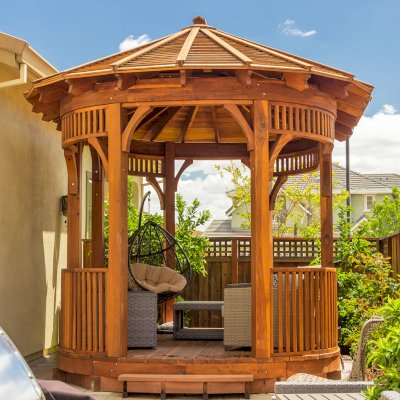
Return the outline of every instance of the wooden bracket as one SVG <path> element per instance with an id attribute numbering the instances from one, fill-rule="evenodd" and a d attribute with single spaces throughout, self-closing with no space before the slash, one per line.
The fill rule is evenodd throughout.
<path id="1" fill-rule="evenodd" d="M 92 78 L 87 78 L 81 79 L 75 78 L 77 79 L 67 79 L 66 82 L 69 86 L 68 89 L 68 94 L 73 95 L 79 95 L 88 91 L 90 91 L 94 90 L 95 82 L 96 84 L 96 79 Z"/>
<path id="2" fill-rule="evenodd" d="M 224 108 L 229 112 L 230 112 L 241 128 L 247 140 L 247 146 L 248 150 L 253 150 L 254 148 L 254 133 L 248 122 L 241 112 L 237 105 L 233 104 L 224 104 Z"/>
<path id="3" fill-rule="evenodd" d="M 165 209 L 165 195 L 159 184 L 157 180 L 154 176 L 148 176 L 147 178 L 146 176 L 146 181 L 153 187 L 157 194 L 160 202 L 160 209 L 163 210 Z"/>
<path id="4" fill-rule="evenodd" d="M 102 181 L 103 177 L 103 168 L 101 159 L 97 151 L 94 147 L 89 144 L 90 152 L 91 152 L 92 164 L 92 180 L 95 181 Z"/>
<path id="5" fill-rule="evenodd" d="M 274 210 L 276 202 L 277 196 L 281 188 L 288 179 L 288 176 L 281 175 L 280 177 L 279 175 L 270 193 L 269 198 L 269 208 L 271 211 Z"/>
<path id="6" fill-rule="evenodd" d="M 182 165 L 174 179 L 175 191 L 176 193 L 179 181 L 179 180 L 184 171 L 191 165 L 193 164 L 193 159 L 186 159 Z"/>
<path id="7" fill-rule="evenodd" d="M 105 174 L 105 177 L 107 181 L 109 176 L 108 173 L 109 168 L 108 157 L 108 146 L 105 142 L 100 139 L 96 137 L 92 137 L 94 138 L 89 138 L 88 141 L 89 145 L 93 147 L 97 152 L 102 161 L 103 166 Z"/>
<path id="8" fill-rule="evenodd" d="M 136 76 L 135 76 L 131 74 L 116 74 L 117 82 L 117 86 L 116 86 L 118 90 L 123 91 L 128 89 L 135 84 L 137 80 Z"/>
<path id="9" fill-rule="evenodd" d="M 123 132 L 122 137 L 122 151 L 129 152 L 130 144 L 133 134 L 144 117 L 152 111 L 152 107 L 148 106 L 139 106 L 136 110 L 133 116 L 132 116 Z"/>
<path id="10" fill-rule="evenodd" d="M 271 179 L 272 177 L 275 162 L 285 145 L 292 140 L 293 136 L 294 135 L 288 134 L 282 134 L 278 135 L 276 140 L 274 141 L 270 150 L 269 162 L 270 174 Z"/>
<path id="11" fill-rule="evenodd" d="M 251 70 L 237 70 L 236 72 L 236 76 L 238 80 L 243 86 L 247 87 L 251 86 L 251 77 L 253 73 L 253 71 Z"/>
<path id="12" fill-rule="evenodd" d="M 214 131 L 215 141 L 217 143 L 221 142 L 220 141 L 220 134 L 219 130 L 217 117 L 216 108 L 214 105 L 212 108 L 212 122 Z"/>
<path id="13" fill-rule="evenodd" d="M 241 161 L 244 165 L 250 169 L 251 169 L 250 159 L 248 158 L 245 158 L 241 159 Z"/>
<path id="14" fill-rule="evenodd" d="M 308 88 L 308 82 L 307 84 L 308 79 L 312 76 L 310 74 L 298 73 L 283 73 L 283 77 L 286 82 L 286 85 L 297 90 L 302 91 Z"/>
<path id="15" fill-rule="evenodd" d="M 65 160 L 66 160 L 68 179 L 68 194 L 72 194 L 75 195 L 79 193 L 79 179 L 77 167 L 76 152 L 72 149 L 65 149 L 64 152 Z"/>

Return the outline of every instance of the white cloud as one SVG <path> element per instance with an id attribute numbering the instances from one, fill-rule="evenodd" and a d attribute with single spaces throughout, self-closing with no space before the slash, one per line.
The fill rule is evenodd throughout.
<path id="1" fill-rule="evenodd" d="M 400 164 L 399 160 L 400 148 L 400 115 L 392 105 L 384 104 L 382 109 L 371 117 L 362 117 L 350 140 L 350 168 L 358 172 L 365 173 L 400 173 Z M 341 165 L 345 166 L 345 143 L 335 142 L 334 161 L 338 161 Z"/>
<path id="2" fill-rule="evenodd" d="M 149 36 L 147 34 L 143 34 L 139 36 L 137 36 L 131 35 L 124 39 L 119 45 L 119 51 L 125 51 L 142 45 L 147 43 L 151 40 Z"/>
<path id="3" fill-rule="evenodd" d="M 307 37 L 314 35 L 318 32 L 315 30 L 304 31 L 299 29 L 295 27 L 295 21 L 293 20 L 287 19 L 287 20 L 279 24 L 279 28 L 281 29 L 281 33 L 292 36 Z"/>

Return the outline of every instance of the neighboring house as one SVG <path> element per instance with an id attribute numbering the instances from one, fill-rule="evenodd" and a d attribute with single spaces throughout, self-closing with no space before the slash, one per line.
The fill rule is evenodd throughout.
<path id="1" fill-rule="evenodd" d="M 400 175 L 392 173 L 384 174 L 363 174 L 350 170 L 350 203 L 353 209 L 351 213 L 351 221 L 352 229 L 357 228 L 361 222 L 365 220 L 372 207 L 375 202 L 381 203 L 385 195 L 390 195 L 393 187 L 400 187 Z M 213 220 L 204 232 L 204 236 L 215 237 L 231 237 L 250 236 L 250 231 L 243 228 L 243 213 L 250 211 L 245 208 L 250 206 L 243 204 L 236 208 L 232 206 L 226 212 L 228 218 L 221 220 Z M 333 168 L 333 176 L 334 186 L 333 193 L 337 194 L 346 189 L 346 169 L 334 163 Z M 308 208 L 306 204 L 300 204 L 296 210 L 300 212 L 303 216 L 301 226 L 306 226 L 308 221 L 312 215 L 313 211 Z M 285 189 L 288 185 L 300 187 L 305 186 L 305 181 L 298 177 L 294 176 L 289 178 L 288 182 L 284 185 L 281 191 L 284 194 Z M 336 224 L 338 219 L 338 213 L 334 210 L 334 224 Z M 319 177 L 316 173 L 315 180 L 315 185 L 319 186 Z"/>
<path id="2" fill-rule="evenodd" d="M 60 199 L 67 191 L 66 167 L 63 154 L 60 150 L 61 133 L 57 131 L 55 123 L 43 122 L 39 114 L 32 113 L 32 107 L 25 99 L 23 93 L 28 90 L 33 80 L 56 73 L 56 69 L 31 48 L 25 41 L 0 33 L 0 160 L 1 182 L 0 209 L 0 324 L 12 339 L 24 356 L 36 357 L 53 350 L 58 343 L 58 317 L 60 294 L 60 268 L 66 266 L 66 222 L 60 211 Z"/>

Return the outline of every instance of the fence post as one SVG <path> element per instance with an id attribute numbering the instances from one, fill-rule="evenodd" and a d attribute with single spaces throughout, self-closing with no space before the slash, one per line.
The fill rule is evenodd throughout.
<path id="1" fill-rule="evenodd" d="M 238 239 L 236 238 L 232 238 L 231 243 L 231 283 L 233 284 L 237 284 L 239 280 L 238 278 L 239 274 L 238 267 L 239 269 L 238 262 Z"/>

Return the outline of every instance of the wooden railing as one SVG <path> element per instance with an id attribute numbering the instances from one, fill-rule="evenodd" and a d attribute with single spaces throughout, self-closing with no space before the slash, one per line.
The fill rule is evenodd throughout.
<path id="1" fill-rule="evenodd" d="M 105 353 L 106 349 L 105 344 L 105 294 L 106 268 L 78 268 L 76 269 L 66 269 L 62 270 L 62 287 L 60 337 L 60 346 L 63 351 L 70 351 L 86 353 Z"/>
<path id="2" fill-rule="evenodd" d="M 336 349 L 338 340 L 337 331 L 338 327 L 337 314 L 337 281 L 335 268 L 275 268 L 272 269 L 273 317 L 274 347 L 276 354 L 299 354 L 325 350 Z"/>

